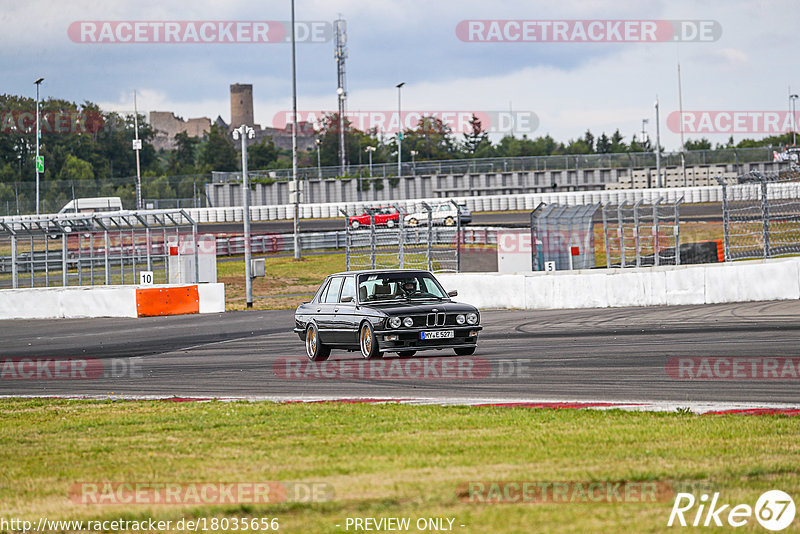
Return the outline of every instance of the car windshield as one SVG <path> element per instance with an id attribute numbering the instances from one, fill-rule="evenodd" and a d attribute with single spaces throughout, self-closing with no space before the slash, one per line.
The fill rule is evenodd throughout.
<path id="1" fill-rule="evenodd" d="M 448 297 L 433 276 L 428 273 L 422 272 L 418 273 L 376 273 L 359 276 L 359 301 L 364 302 L 401 299 L 444 299 Z"/>

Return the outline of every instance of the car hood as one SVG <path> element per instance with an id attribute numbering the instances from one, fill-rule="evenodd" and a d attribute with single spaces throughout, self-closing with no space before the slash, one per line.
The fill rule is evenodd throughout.
<path id="1" fill-rule="evenodd" d="M 432 312 L 433 308 L 436 308 L 438 312 L 451 313 L 466 313 L 479 311 L 474 306 L 467 304 L 449 301 L 440 301 L 434 299 L 430 300 L 397 301 L 385 302 L 372 302 L 360 305 L 363 308 L 370 308 L 384 313 L 390 316 L 397 315 L 423 314 Z"/>

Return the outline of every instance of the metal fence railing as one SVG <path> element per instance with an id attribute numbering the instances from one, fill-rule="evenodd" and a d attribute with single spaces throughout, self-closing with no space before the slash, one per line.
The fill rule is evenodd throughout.
<path id="1" fill-rule="evenodd" d="M 400 268 L 422 269 L 437 272 L 461 272 L 461 253 L 464 237 L 461 227 L 465 207 L 453 202 L 432 205 L 424 202 L 409 205 L 408 212 L 396 206 L 369 208 L 360 213 L 341 212 L 345 216 L 346 232 L 346 270 Z"/>
<path id="2" fill-rule="evenodd" d="M 171 280 L 168 259 L 171 255 L 188 256 L 186 270 L 193 270 L 194 279 L 198 279 L 198 244 L 197 223 L 183 210 L 156 210 L 152 211 L 125 211 L 89 214 L 77 214 L 42 217 L 0 217 L 0 288 L 135 284 L 139 283 L 138 272 L 149 271 L 153 273 L 152 283 L 167 283 Z"/>
<path id="3" fill-rule="evenodd" d="M 680 217 L 680 206 L 682 198 L 671 204 L 667 204 L 660 198 L 651 204 L 646 204 L 643 199 L 633 203 L 623 202 L 616 205 L 606 205 L 602 206 L 603 230 L 606 252 L 606 268 L 618 267 L 623 268 L 681 264 Z"/>
<path id="4" fill-rule="evenodd" d="M 724 251 L 726 261 L 750 258 L 770 258 L 785 255 L 800 254 L 800 167 L 793 164 L 788 171 L 769 173 L 753 172 L 739 176 L 736 180 L 716 179 L 722 187 L 723 206 Z"/>
<path id="5" fill-rule="evenodd" d="M 555 204 L 546 205 L 542 202 L 531 214 L 531 243 L 536 245 L 531 247 L 532 255 L 532 271 L 548 270 L 592 269 L 595 265 L 593 217 L 602 204 L 567 206 Z"/>
<path id="6" fill-rule="evenodd" d="M 120 197 L 124 208 L 133 210 L 137 209 L 136 187 L 136 176 L 101 179 L 48 180 L 41 180 L 39 185 L 40 189 L 39 214 L 57 214 L 68 202 L 80 198 L 107 197 Z M 205 184 L 211 181 L 211 174 L 199 174 L 152 177 L 148 176 L 142 177 L 143 209 L 168 209 L 205 207 L 209 205 L 206 196 Z M 0 182 L 0 216 L 12 216 L 37 213 L 36 206 L 36 184 L 33 180 L 22 182 Z"/>
<path id="7" fill-rule="evenodd" d="M 402 176 L 533 171 L 569 171 L 583 169 L 628 168 L 656 167 L 654 152 L 606 154 L 573 154 L 403 162 L 401 172 Z M 144 208 L 162 209 L 167 208 L 208 207 L 212 204 L 207 196 L 207 183 L 241 182 L 241 172 L 214 172 L 209 174 L 176 175 L 141 178 Z M 65 180 L 44 179 L 40 183 L 39 213 L 56 213 L 69 201 L 78 198 L 117 196 L 122 199 L 124 208 L 136 209 L 136 176 Z M 686 165 L 733 164 L 736 170 L 744 163 L 773 162 L 773 147 L 755 147 L 751 148 L 685 151 Z M 339 166 L 298 168 L 299 180 L 323 178 L 392 178 L 396 183 L 398 171 L 396 163 L 376 164 L 372 165 L 362 164 L 347 165 L 344 177 Z M 32 181 L 0 182 L 0 217 L 36 213 L 36 184 Z M 249 170 L 251 183 L 285 181 L 292 179 L 292 169 Z M 668 152 L 661 155 L 662 169 L 681 164 L 680 152 Z M 578 189 L 585 186 L 576 183 Z"/>
<path id="8" fill-rule="evenodd" d="M 601 154 L 561 154 L 534 156 L 458 159 L 427 161 L 402 161 L 401 175 L 503 172 L 551 170 L 567 170 L 597 168 L 656 167 L 656 152 L 622 152 Z M 748 148 L 685 151 L 685 165 L 706 165 L 722 163 L 740 164 L 754 162 L 767 162 L 773 160 L 773 147 L 754 147 Z M 398 173 L 397 163 L 347 165 L 345 175 L 351 177 L 396 177 Z M 298 179 L 336 178 L 342 176 L 341 167 L 336 166 L 298 168 Z M 288 180 L 292 178 L 291 168 L 248 171 L 254 177 L 269 180 Z M 241 172 L 213 172 L 213 182 L 241 182 Z M 681 152 L 661 152 L 661 163 L 664 167 L 681 165 Z"/>

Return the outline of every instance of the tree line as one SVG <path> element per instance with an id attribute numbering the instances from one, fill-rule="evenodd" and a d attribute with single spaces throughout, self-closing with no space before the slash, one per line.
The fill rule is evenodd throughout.
<path id="1" fill-rule="evenodd" d="M 62 205 L 72 196 L 120 196 L 130 202 L 135 196 L 136 159 L 131 143 L 134 136 L 134 116 L 101 111 L 96 104 L 87 101 L 81 104 L 52 98 L 40 102 L 40 115 L 51 118 L 42 128 L 39 153 L 44 156 L 43 197 L 54 205 Z M 560 142 L 547 135 L 532 138 L 507 136 L 493 143 L 477 116 L 472 116 L 467 133 L 457 134 L 437 117 L 422 117 L 415 127 L 403 130 L 402 155 L 404 161 L 446 160 L 451 159 L 615 153 L 653 151 L 650 140 L 638 140 L 635 134 L 626 139 L 618 129 L 609 135 L 604 132 L 596 136 L 588 129 L 582 137 Z M 173 150 L 156 150 L 153 143 L 156 133 L 141 115 L 138 121 L 139 137 L 142 141 L 140 159 L 144 198 L 191 198 L 203 184 L 211 171 L 240 171 L 239 143 L 234 142 L 224 128 L 216 124 L 200 139 L 182 133 L 175 136 Z M 35 99 L 3 94 L 0 98 L 0 202 L 32 195 L 29 183 L 35 181 Z M 367 164 L 369 157 L 365 147 L 375 147 L 372 157 L 373 164 L 390 163 L 397 159 L 397 135 L 386 136 L 375 130 L 360 131 L 345 120 L 346 164 Z M 299 154 L 299 165 L 303 167 L 339 165 L 338 115 L 332 112 L 317 126 L 318 145 Z M 248 146 L 248 166 L 252 171 L 291 167 L 291 151 L 278 149 L 269 136 Z M 750 147 L 789 144 L 791 134 L 758 139 L 746 139 L 734 144 L 732 137 L 726 144 L 718 144 L 713 149 Z M 711 141 L 703 139 L 686 141 L 686 150 L 712 149 Z M 61 116 L 64 127 L 53 126 L 52 116 Z M 76 123 L 70 123 L 67 117 L 83 117 Z M 70 191 L 59 184 L 69 183 Z"/>

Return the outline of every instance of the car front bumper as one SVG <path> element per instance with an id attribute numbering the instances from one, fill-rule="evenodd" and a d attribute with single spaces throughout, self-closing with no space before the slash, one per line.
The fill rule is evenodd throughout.
<path id="1" fill-rule="evenodd" d="M 477 345 L 478 334 L 483 328 L 479 325 L 469 326 L 406 329 L 406 328 L 380 330 L 375 332 L 378 342 L 380 352 L 392 352 L 410 350 L 415 351 L 463 348 L 471 348 Z M 443 331 L 454 330 L 454 337 L 427 340 L 421 338 L 421 332 Z"/>

